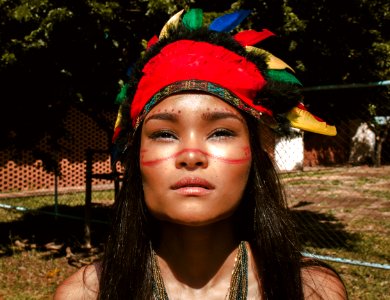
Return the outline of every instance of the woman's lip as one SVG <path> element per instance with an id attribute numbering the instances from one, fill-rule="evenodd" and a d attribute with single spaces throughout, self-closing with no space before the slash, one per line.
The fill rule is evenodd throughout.
<path id="1" fill-rule="evenodd" d="M 192 188 L 196 189 L 200 189 L 198 188 L 210 190 L 215 188 L 215 186 L 206 180 L 202 178 L 196 177 L 184 177 L 171 186 L 171 189 L 175 190 L 180 189 L 186 188 L 190 189 Z"/>
<path id="2" fill-rule="evenodd" d="M 202 187 L 196 186 L 186 186 L 176 189 L 174 189 L 174 192 L 178 194 L 183 196 L 198 197 L 205 196 L 213 192 L 212 191 L 212 190 Z"/>

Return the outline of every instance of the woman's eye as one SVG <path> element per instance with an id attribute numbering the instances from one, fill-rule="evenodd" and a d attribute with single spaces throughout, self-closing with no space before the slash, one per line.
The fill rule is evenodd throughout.
<path id="1" fill-rule="evenodd" d="M 176 135 L 172 132 L 171 131 L 161 130 L 162 131 L 157 131 L 152 133 L 149 137 L 153 140 L 170 140 L 177 139 Z"/>
<path id="2" fill-rule="evenodd" d="M 210 138 L 217 139 L 223 139 L 230 138 L 236 136 L 236 135 L 233 131 L 226 129 L 217 129 L 210 134 Z"/>

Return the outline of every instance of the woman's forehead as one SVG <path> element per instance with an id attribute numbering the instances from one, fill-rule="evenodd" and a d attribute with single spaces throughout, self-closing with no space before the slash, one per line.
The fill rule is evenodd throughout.
<path id="1" fill-rule="evenodd" d="M 235 108 L 221 99 L 213 95 L 204 93 L 194 93 L 190 92 L 188 93 L 181 93 L 172 95 L 159 102 L 156 106 L 152 108 L 147 117 L 154 113 L 163 111 L 168 112 L 168 111 L 173 112 L 180 113 L 184 111 L 189 111 L 193 113 L 198 113 L 207 116 L 206 112 L 211 112 L 215 111 L 224 112 L 229 112 L 234 114 L 241 115 L 239 111 Z"/>

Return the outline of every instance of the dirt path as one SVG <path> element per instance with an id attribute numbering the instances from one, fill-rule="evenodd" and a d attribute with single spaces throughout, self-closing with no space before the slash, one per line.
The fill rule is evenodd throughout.
<path id="1" fill-rule="evenodd" d="M 324 213 L 331 213 L 338 219 L 347 225 L 350 221 L 368 217 L 379 220 L 388 220 L 390 216 L 390 166 L 375 168 L 364 166 L 359 167 L 321 168 L 305 169 L 304 172 L 284 174 L 284 180 L 286 187 L 286 191 L 291 207 L 298 210 L 307 210 Z"/>

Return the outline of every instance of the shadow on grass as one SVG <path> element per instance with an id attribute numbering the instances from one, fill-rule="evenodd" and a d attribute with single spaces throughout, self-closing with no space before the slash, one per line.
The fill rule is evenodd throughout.
<path id="1" fill-rule="evenodd" d="M 47 251 L 47 244 L 64 245 L 63 249 L 55 254 L 60 256 L 65 254 L 65 248 L 68 246 L 73 249 L 82 249 L 84 241 L 84 206 L 71 206 L 62 205 L 58 207 L 59 217 L 53 216 L 54 206 L 46 206 L 32 212 L 25 213 L 20 219 L 10 222 L 0 222 L 0 256 L 11 255 L 14 253 L 16 240 L 29 245 L 35 245 L 37 250 Z M 305 210 L 301 210 L 292 209 L 291 211 L 297 224 L 297 230 L 303 246 L 322 248 L 342 248 L 348 250 L 352 250 L 358 239 L 358 235 L 349 233 L 345 230 L 345 226 L 332 215 Z M 91 211 L 91 242 L 94 247 L 101 247 L 105 241 L 108 229 L 109 217 L 111 209 L 106 205 L 93 204 Z"/>
<path id="2" fill-rule="evenodd" d="M 301 242 L 304 247 L 327 248 L 342 248 L 346 250 L 353 250 L 359 238 L 358 234 L 347 232 L 345 228 L 345 225 L 332 215 L 306 210 L 293 210 L 291 211 L 297 227 L 297 232 Z"/>
<path id="3" fill-rule="evenodd" d="M 84 242 L 84 215 L 85 213 L 84 206 L 70 206 L 62 205 L 58 206 L 58 212 L 59 216 L 54 216 L 54 205 L 41 207 L 40 209 L 25 213 L 17 220 L 9 222 L 0 222 L 0 256 L 8 256 L 14 254 L 15 248 L 26 246 L 26 248 L 33 247 L 39 251 L 46 251 L 51 247 L 55 247 L 55 245 L 63 245 L 62 250 L 53 254 L 61 256 L 65 254 L 65 248 L 68 246 L 74 249 L 82 249 Z M 109 217 L 111 210 L 107 205 L 92 204 L 91 213 L 91 242 L 94 247 L 100 246 L 104 243 L 108 229 Z"/>

